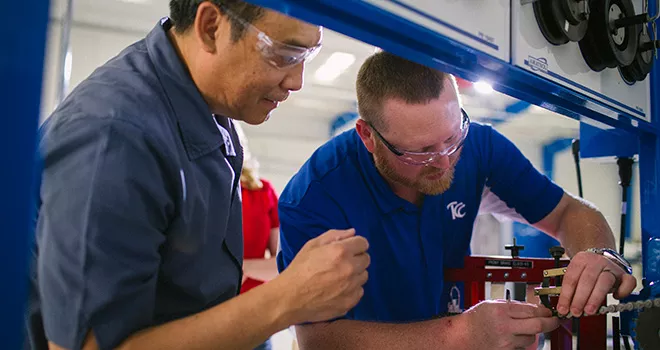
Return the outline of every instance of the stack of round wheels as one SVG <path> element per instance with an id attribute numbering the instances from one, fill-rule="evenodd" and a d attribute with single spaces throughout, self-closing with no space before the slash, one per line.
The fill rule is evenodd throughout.
<path id="1" fill-rule="evenodd" d="M 539 28 L 547 41 L 554 45 L 562 45 L 571 41 L 578 42 L 583 57 L 587 65 L 594 71 L 599 72 L 607 68 L 618 68 L 623 80 L 629 84 L 644 80 L 651 70 L 658 42 L 653 42 L 650 37 L 645 23 L 641 24 L 633 24 L 644 19 L 646 14 L 636 16 L 632 0 L 544 0 L 534 2 L 533 7 Z M 621 21 L 615 26 L 616 21 L 625 18 L 627 23 Z"/>
<path id="2" fill-rule="evenodd" d="M 592 70 L 599 72 L 606 68 L 615 68 L 619 66 L 627 66 L 632 63 L 636 55 L 638 46 L 639 26 L 634 25 L 621 28 L 613 28 L 613 22 L 618 19 L 635 16 L 634 7 L 631 0 L 591 0 L 587 34 L 579 42 L 579 46 L 585 61 Z"/>

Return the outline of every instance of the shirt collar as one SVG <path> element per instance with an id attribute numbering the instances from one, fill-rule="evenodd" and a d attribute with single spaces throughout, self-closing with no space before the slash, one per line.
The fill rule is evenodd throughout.
<path id="1" fill-rule="evenodd" d="M 224 144 L 224 140 L 213 119 L 212 113 L 197 88 L 170 40 L 167 34 L 173 23 L 167 17 L 162 19 L 148 35 L 146 39 L 147 50 L 156 72 L 174 112 L 186 152 L 191 161 L 215 150 Z"/>
<path id="2" fill-rule="evenodd" d="M 357 154 L 358 162 L 362 172 L 365 176 L 367 185 L 372 194 L 375 201 L 383 213 L 390 213 L 396 210 L 401 209 L 408 211 L 414 211 L 418 210 L 415 205 L 401 198 L 395 194 L 379 172 L 375 165 L 372 154 L 368 151 L 359 137 L 357 131 L 353 130 L 355 140 L 357 147 Z"/>
<path id="3" fill-rule="evenodd" d="M 237 155 L 236 150 L 234 143 L 230 134 L 231 130 L 235 128 L 232 121 L 228 118 L 223 116 L 214 115 L 214 120 L 216 125 L 222 136 L 224 145 L 224 152 L 225 156 L 231 157 L 235 157 Z"/>

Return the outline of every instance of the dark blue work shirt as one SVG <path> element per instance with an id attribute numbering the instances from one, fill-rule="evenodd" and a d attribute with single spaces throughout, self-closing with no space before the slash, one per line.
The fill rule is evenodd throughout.
<path id="1" fill-rule="evenodd" d="M 101 349 L 111 349 L 139 330 L 203 311 L 237 295 L 242 279 L 242 228 L 239 180 L 243 155 L 234 126 L 228 118 L 213 115 L 197 89 L 167 35 L 171 23 L 164 19 L 142 40 L 132 45 L 101 67 L 72 91 L 41 129 L 40 151 L 43 168 L 39 193 L 33 286 L 28 317 L 28 330 L 31 348 L 43 348 L 45 337 L 62 347 L 79 349 L 87 333 L 92 330 Z"/>
<path id="2" fill-rule="evenodd" d="M 359 303 L 346 315 L 348 319 L 389 322 L 407 322 L 431 319 L 446 313 L 451 286 L 443 278 L 445 268 L 462 266 L 464 256 L 469 255 L 472 230 L 485 191 L 513 209 L 530 223 L 538 222 L 554 209 L 563 195 L 563 190 L 537 171 L 512 143 L 489 126 L 473 123 L 456 166 L 452 186 L 441 195 L 426 196 L 422 206 L 418 207 L 395 195 L 376 168 L 372 158 L 354 129 L 340 135 L 318 149 L 288 184 L 280 197 L 279 210 L 281 225 L 281 251 L 278 257 L 278 268 L 284 270 L 307 241 L 330 229 L 355 228 L 357 234 L 368 238 L 371 261 L 368 280 L 364 287 L 365 294 Z"/>

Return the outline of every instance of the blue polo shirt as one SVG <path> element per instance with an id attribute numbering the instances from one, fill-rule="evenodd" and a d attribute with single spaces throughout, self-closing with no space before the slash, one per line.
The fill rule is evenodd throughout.
<path id="1" fill-rule="evenodd" d="M 46 349 L 46 338 L 67 349 L 80 349 L 87 332 L 92 329 L 101 349 L 111 349 L 139 330 L 201 312 L 237 295 L 241 284 L 243 256 L 239 180 L 243 154 L 233 123 L 225 117 L 213 116 L 172 45 L 166 33 L 172 23 L 165 19 L 155 27 L 146 38 L 132 45 L 101 67 L 76 87 L 42 127 L 39 148 L 43 168 L 37 201 L 36 232 L 29 311 L 27 317 L 27 348 Z"/>
<path id="2" fill-rule="evenodd" d="M 443 269 L 462 266 L 463 257 L 470 254 L 470 243 L 473 226 L 485 189 L 531 223 L 538 222 L 554 209 L 563 195 L 563 190 L 537 171 L 512 143 L 489 126 L 473 123 L 456 167 L 452 186 L 444 194 L 425 197 L 422 207 L 418 207 L 395 195 L 375 167 L 373 159 L 354 129 L 334 138 L 318 149 L 286 186 L 280 198 L 279 209 L 281 225 L 281 251 L 278 257 L 278 268 L 284 270 L 306 242 L 330 229 L 355 228 L 357 233 L 369 240 L 371 261 L 368 282 L 364 285 L 365 294 L 358 304 L 345 316 L 349 319 L 390 322 L 407 322 L 431 319 L 447 312 L 450 285 L 443 280 Z"/>

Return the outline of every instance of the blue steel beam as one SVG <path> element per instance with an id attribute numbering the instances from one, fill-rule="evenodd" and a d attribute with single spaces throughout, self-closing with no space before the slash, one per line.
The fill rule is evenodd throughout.
<path id="1" fill-rule="evenodd" d="M 0 173 L 0 226 L 0 276 L 5 282 L 1 283 L 0 294 L 0 329 L 3 349 L 22 349 L 23 322 L 28 283 L 29 245 L 31 241 L 30 218 L 32 211 L 32 189 L 34 177 L 34 168 L 36 133 L 39 118 L 46 31 L 48 16 L 49 0 L 39 0 L 37 1 L 0 1 L 0 13 L 7 14 L 0 23 L 0 46 L 3 50 L 0 54 L 0 72 L 3 88 L 0 94 L 0 105 L 3 109 L 3 126 L 0 130 L 0 164 L 4 164 Z"/>

